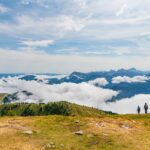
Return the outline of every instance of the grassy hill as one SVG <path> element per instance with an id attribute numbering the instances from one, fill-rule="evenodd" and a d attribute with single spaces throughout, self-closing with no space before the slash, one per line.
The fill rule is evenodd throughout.
<path id="1" fill-rule="evenodd" d="M 48 116 L 43 116 L 21 117 L 0 117 L 0 149 L 5 150 L 52 150 L 50 149 L 59 150 L 142 150 L 149 150 L 150 144 L 150 115 L 115 115 L 110 115 L 98 117 L 69 116 L 53 115 Z M 76 133 L 82 134 L 80 135 Z"/>
<path id="2" fill-rule="evenodd" d="M 56 102 L 58 103 L 40 104 L 6 104 L 0 105 L 0 114 L 4 117 L 0 117 L 0 149 L 5 150 L 52 150 L 50 149 L 59 150 L 142 150 L 149 150 L 150 144 L 150 115 L 116 115 L 118 114 L 111 115 L 111 113 L 102 111 L 92 108 L 69 103 L 67 102 Z M 14 115 L 12 116 L 4 116 L 6 115 Z"/>
<path id="3" fill-rule="evenodd" d="M 7 95 L 4 93 L 0 93 L 0 101 L 4 100 L 2 99 Z"/>

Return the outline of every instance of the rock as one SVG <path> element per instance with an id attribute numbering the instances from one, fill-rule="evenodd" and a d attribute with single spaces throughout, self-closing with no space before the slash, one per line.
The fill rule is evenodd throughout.
<path id="1" fill-rule="evenodd" d="M 55 144 L 54 146 L 53 144 L 52 148 L 56 148 Z"/>
<path id="2" fill-rule="evenodd" d="M 83 135 L 83 131 L 76 131 L 75 134 L 78 135 Z"/>
<path id="3" fill-rule="evenodd" d="M 57 148 L 56 147 L 54 143 L 55 142 L 52 142 L 48 143 L 44 146 L 43 146 L 42 150 L 53 149 Z"/>
<path id="4" fill-rule="evenodd" d="M 96 126 L 102 127 L 106 127 L 104 123 L 96 123 Z"/>
<path id="5" fill-rule="evenodd" d="M 134 123 L 136 123 L 136 121 L 134 120 L 131 121 Z"/>
<path id="6" fill-rule="evenodd" d="M 49 144 L 54 145 L 54 142 L 50 142 Z"/>
<path id="7" fill-rule="evenodd" d="M 108 134 L 104 133 L 103 134 L 104 136 L 108 136 Z"/>
<path id="8" fill-rule="evenodd" d="M 128 130 L 130 127 L 129 125 L 125 124 L 124 123 L 121 127 Z"/>
<path id="9" fill-rule="evenodd" d="M 60 144 L 61 147 L 64 147 L 64 144 Z"/>
<path id="10" fill-rule="evenodd" d="M 23 131 L 24 134 L 28 134 L 29 135 L 33 134 L 33 131 L 29 130 Z"/>
<path id="11" fill-rule="evenodd" d="M 76 119 L 75 123 L 79 123 L 81 121 L 77 120 Z"/>

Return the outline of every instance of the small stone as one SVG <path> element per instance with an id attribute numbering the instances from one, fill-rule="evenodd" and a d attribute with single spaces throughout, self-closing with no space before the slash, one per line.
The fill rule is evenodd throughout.
<path id="1" fill-rule="evenodd" d="M 105 124 L 103 123 L 96 123 L 96 126 L 103 127 L 105 127 Z"/>
<path id="2" fill-rule="evenodd" d="M 103 134 L 104 136 L 108 136 L 108 134 L 104 133 Z"/>
<path id="3" fill-rule="evenodd" d="M 23 131 L 24 134 L 28 134 L 29 135 L 33 134 L 33 131 L 29 130 L 25 131 Z"/>
<path id="4" fill-rule="evenodd" d="M 57 146 L 53 145 L 52 144 L 52 148 L 55 148 Z"/>
<path id="5" fill-rule="evenodd" d="M 46 145 L 47 148 L 51 148 L 52 146 L 49 144 Z"/>
<path id="6" fill-rule="evenodd" d="M 50 142 L 51 145 L 54 145 L 54 142 Z"/>
<path id="7" fill-rule="evenodd" d="M 125 129 L 129 129 L 130 127 L 130 126 L 123 124 L 125 125 L 120 126 Z"/>
<path id="8" fill-rule="evenodd" d="M 60 144 L 61 147 L 64 147 L 64 144 Z"/>
<path id="9" fill-rule="evenodd" d="M 78 131 L 74 133 L 77 135 L 83 135 L 83 131 Z"/>
<path id="10" fill-rule="evenodd" d="M 134 123 L 136 123 L 136 121 L 134 120 L 131 121 Z"/>
<path id="11" fill-rule="evenodd" d="M 76 119 L 75 123 L 79 123 L 81 121 L 77 120 Z"/>

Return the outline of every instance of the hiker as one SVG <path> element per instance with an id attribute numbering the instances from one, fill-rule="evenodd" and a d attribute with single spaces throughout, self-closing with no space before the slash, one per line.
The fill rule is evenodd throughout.
<path id="1" fill-rule="evenodd" d="M 144 106 L 145 114 L 149 113 L 148 112 L 148 104 L 146 102 Z"/>
<path id="2" fill-rule="evenodd" d="M 137 111 L 139 115 L 141 110 L 141 109 L 139 105 L 138 104 Z"/>

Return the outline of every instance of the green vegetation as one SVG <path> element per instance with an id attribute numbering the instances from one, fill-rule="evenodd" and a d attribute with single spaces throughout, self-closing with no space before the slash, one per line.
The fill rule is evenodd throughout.
<path id="1" fill-rule="evenodd" d="M 3 101 L 4 97 L 8 94 L 2 93 L 0 93 L 0 102 Z"/>
<path id="2" fill-rule="evenodd" d="M 0 116 L 5 116 L 0 118 L 0 149 L 5 150 L 52 150 L 50 149 L 59 150 L 136 150 L 140 149 L 145 150 L 149 150 L 150 144 L 150 115 L 119 115 L 108 112 L 101 111 L 97 109 L 73 104 L 66 102 L 54 102 L 46 104 L 29 104 L 25 103 L 5 104 L 0 105 Z M 82 134 L 75 134 L 80 133 Z"/>
<path id="3" fill-rule="evenodd" d="M 97 109 L 84 106 L 76 105 L 78 104 L 73 104 L 66 102 L 50 102 L 52 103 L 44 104 L 37 104 L 19 103 L 14 103 L 4 104 L 0 105 L 0 116 L 33 116 L 50 115 L 57 115 L 74 116 L 80 115 L 83 116 L 99 116 L 103 114 L 108 114 L 111 112 L 107 112 L 101 111 Z"/>
<path id="4" fill-rule="evenodd" d="M 150 115 L 103 115 L 100 117 L 94 117 L 72 116 L 52 115 L 48 116 L 16 117 L 0 117 L 0 149 L 5 150 L 52 150 L 50 149 L 59 150 L 141 150 L 149 150 L 150 144 L 150 119 Z M 83 131 L 82 135 L 75 134 L 76 131 Z"/>

